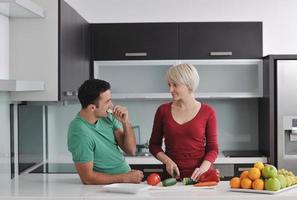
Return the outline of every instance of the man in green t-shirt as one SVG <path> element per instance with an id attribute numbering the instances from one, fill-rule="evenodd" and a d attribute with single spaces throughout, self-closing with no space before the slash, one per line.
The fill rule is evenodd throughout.
<path id="1" fill-rule="evenodd" d="M 120 147 L 125 153 L 135 155 L 136 147 L 135 137 L 128 116 L 128 110 L 124 107 L 118 105 L 113 106 L 111 98 L 110 84 L 103 80 L 91 79 L 84 82 L 80 87 L 78 93 L 78 97 L 82 107 L 80 111 L 77 115 L 71 122 L 69 126 L 67 142 L 69 151 L 72 153 L 72 157 L 77 171 L 81 179 L 84 184 L 106 184 L 118 182 L 124 182 L 137 183 L 141 182 L 143 175 L 142 171 L 135 170 L 131 170 L 119 148 Z"/>

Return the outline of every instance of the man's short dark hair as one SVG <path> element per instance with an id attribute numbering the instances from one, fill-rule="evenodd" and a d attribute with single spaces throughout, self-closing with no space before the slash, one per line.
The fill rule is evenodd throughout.
<path id="1" fill-rule="evenodd" d="M 94 105 L 98 106 L 98 103 L 97 103 L 100 97 L 100 94 L 110 89 L 110 83 L 106 81 L 97 79 L 88 79 L 90 80 L 86 80 L 80 87 L 78 91 L 78 98 L 81 104 L 82 108 L 86 108 L 87 106 L 91 104 L 96 104 Z"/>

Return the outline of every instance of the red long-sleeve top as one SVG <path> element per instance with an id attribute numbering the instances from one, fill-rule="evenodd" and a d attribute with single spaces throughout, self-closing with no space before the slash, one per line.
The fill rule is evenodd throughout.
<path id="1" fill-rule="evenodd" d="M 178 166 L 181 173 L 187 176 L 191 175 L 194 169 L 200 166 L 203 160 L 207 160 L 213 163 L 217 157 L 218 153 L 217 130 L 215 111 L 207 104 L 201 103 L 201 108 L 194 118 L 189 121 L 182 124 L 177 123 L 174 119 L 171 112 L 171 107 L 172 103 L 167 103 L 160 106 L 156 111 L 152 133 L 149 143 L 149 151 L 156 157 L 157 154 L 162 151 L 162 143 L 163 137 L 165 144 L 165 154 L 169 156 Z"/>

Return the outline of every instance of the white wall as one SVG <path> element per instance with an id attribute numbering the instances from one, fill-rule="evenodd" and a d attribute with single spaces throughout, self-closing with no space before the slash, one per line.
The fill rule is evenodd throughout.
<path id="1" fill-rule="evenodd" d="M 0 183 L 8 181 L 10 178 L 10 135 L 9 102 L 10 104 L 9 95 L 7 92 L 0 92 L 0 125 L 1 129 L 0 134 Z M 7 17 L 0 15 L 0 79 L 9 79 L 9 20 Z"/>
<path id="2" fill-rule="evenodd" d="M 183 22 L 192 21 L 196 22 L 203 21 L 263 21 L 263 54 L 297 54 L 297 24 L 295 20 L 297 19 L 297 11 L 296 13 L 297 4 L 297 0 L 234 0 L 149 0 L 96 0 L 66 0 L 88 21 L 92 23 L 133 22 Z"/>

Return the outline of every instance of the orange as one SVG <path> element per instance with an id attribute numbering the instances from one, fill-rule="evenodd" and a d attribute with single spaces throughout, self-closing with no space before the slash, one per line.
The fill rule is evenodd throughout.
<path id="1" fill-rule="evenodd" d="M 252 167 L 254 168 L 250 168 L 250 170 L 248 172 L 248 176 L 251 180 L 255 180 L 260 178 L 261 176 L 261 172 L 258 168 Z"/>
<path id="2" fill-rule="evenodd" d="M 240 188 L 240 185 L 241 181 L 239 177 L 234 177 L 230 180 L 229 184 L 231 188 Z"/>
<path id="3" fill-rule="evenodd" d="M 246 189 L 251 189 L 252 187 L 252 180 L 251 180 L 248 178 L 243 178 L 241 181 L 241 188 Z"/>
<path id="4" fill-rule="evenodd" d="M 241 172 L 240 177 L 241 178 L 239 179 L 248 178 L 248 171 L 247 170 L 242 172 Z"/>
<path id="5" fill-rule="evenodd" d="M 264 185 L 265 185 L 263 180 L 261 179 L 257 179 L 255 180 L 254 180 L 252 184 L 252 188 L 256 190 L 263 190 L 264 189 Z"/>

